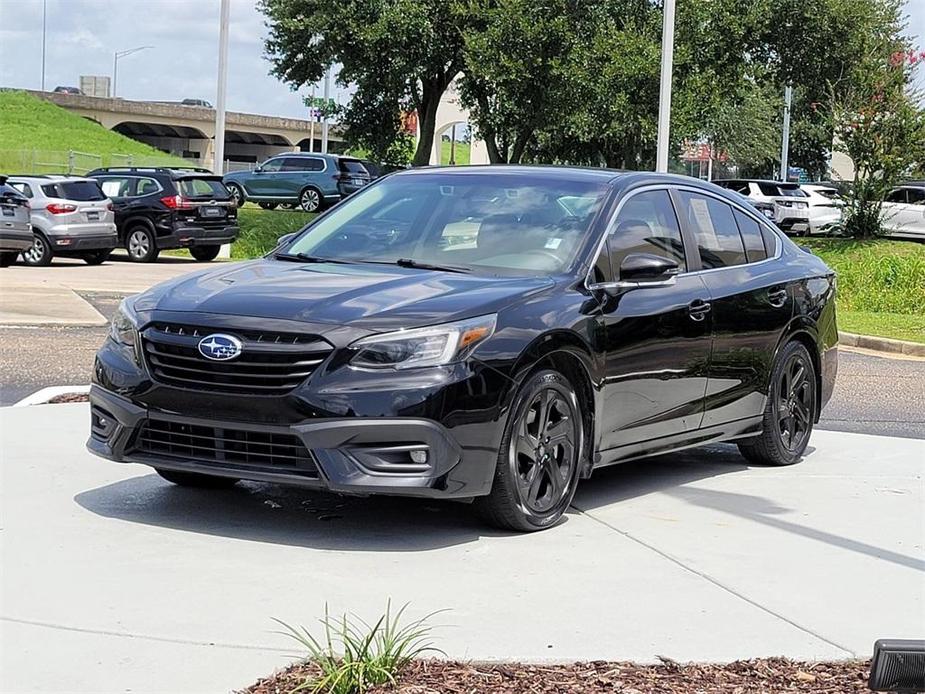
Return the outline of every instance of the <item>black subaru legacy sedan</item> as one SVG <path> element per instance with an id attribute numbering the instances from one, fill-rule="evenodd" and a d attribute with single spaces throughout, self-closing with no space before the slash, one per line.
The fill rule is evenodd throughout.
<path id="1" fill-rule="evenodd" d="M 471 500 L 490 522 L 505 528 L 531 532 L 555 524 L 569 505 L 579 481 L 600 466 L 717 441 L 735 441 L 749 462 L 785 466 L 801 459 L 821 409 L 832 394 L 837 362 L 834 273 L 817 257 L 800 249 L 739 198 L 713 185 L 679 176 L 573 168 L 496 166 L 412 170 L 385 176 L 319 217 L 262 259 L 212 268 L 164 283 L 123 301 L 94 365 L 89 450 L 114 461 L 144 463 L 179 486 L 224 487 L 245 479 L 325 489 L 342 494 L 390 494 Z"/>

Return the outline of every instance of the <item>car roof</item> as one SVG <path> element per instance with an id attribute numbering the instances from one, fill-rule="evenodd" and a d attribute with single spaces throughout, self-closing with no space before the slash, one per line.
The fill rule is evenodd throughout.
<path id="1" fill-rule="evenodd" d="M 91 177 L 103 175 L 134 175 L 138 176 L 167 175 L 174 179 L 191 178 L 222 178 L 210 170 L 202 167 L 102 167 L 90 171 L 86 176 Z"/>
<path id="2" fill-rule="evenodd" d="M 735 182 L 749 182 L 769 184 L 773 185 L 791 187 L 798 187 L 801 185 L 797 182 L 789 181 L 781 181 L 769 179 L 745 178 L 735 178 L 733 179 L 714 179 L 712 183 Z"/>
<path id="3" fill-rule="evenodd" d="M 361 161 L 358 157 L 347 155 L 330 153 L 312 152 L 299 151 L 297 152 L 281 152 L 267 157 L 270 159 L 281 157 L 311 157 L 333 159 L 348 159 Z"/>
<path id="4" fill-rule="evenodd" d="M 52 182 L 69 182 L 92 181 L 95 179 L 84 176 L 75 176 L 59 174 L 9 174 L 9 179 L 16 181 L 43 183 Z"/>
<path id="5" fill-rule="evenodd" d="M 443 175 L 469 175 L 489 173 L 503 175 L 528 175 L 535 176 L 539 174 L 551 179 L 591 180 L 603 182 L 611 181 L 619 177 L 626 177 L 636 174 L 652 176 L 652 172 L 634 172 L 590 167 L 546 165 L 495 164 L 477 165 L 443 166 L 427 166 L 401 170 L 390 175 L 396 176 L 421 175 L 436 173 Z"/>

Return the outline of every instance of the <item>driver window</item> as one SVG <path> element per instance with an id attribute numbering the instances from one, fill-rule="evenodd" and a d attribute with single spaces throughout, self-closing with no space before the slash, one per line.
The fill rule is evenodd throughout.
<path id="1" fill-rule="evenodd" d="M 899 189 L 895 189 L 888 194 L 885 199 L 885 202 L 900 203 L 906 203 L 906 189 Z"/>
<path id="2" fill-rule="evenodd" d="M 686 270 L 684 248 L 678 220 L 670 196 L 666 190 L 656 190 L 637 194 L 628 199 L 621 209 L 609 233 L 608 242 L 611 266 L 615 279 L 619 279 L 618 275 L 620 266 L 625 257 L 632 253 L 647 253 L 667 258 L 677 262 L 682 272 Z"/>
<path id="3" fill-rule="evenodd" d="M 283 159 L 278 158 L 276 159 L 271 159 L 267 161 L 261 166 L 261 170 L 265 172 L 276 172 L 280 171 Z"/>

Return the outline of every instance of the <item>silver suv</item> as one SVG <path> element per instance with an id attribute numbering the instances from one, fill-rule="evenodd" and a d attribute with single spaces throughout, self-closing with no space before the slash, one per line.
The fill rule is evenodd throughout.
<path id="1" fill-rule="evenodd" d="M 32 247 L 22 253 L 23 261 L 28 265 L 49 265 L 55 255 L 81 258 L 88 264 L 95 265 L 104 262 L 118 242 L 112 204 L 95 179 L 60 175 L 9 176 L 8 183 L 29 198 L 34 239 Z"/>
<path id="2" fill-rule="evenodd" d="M 31 247 L 33 242 L 30 220 L 29 204 L 27 199 L 18 191 L 7 184 L 7 177 L 0 174 L 0 267 L 7 267 L 13 263 L 20 252 Z"/>

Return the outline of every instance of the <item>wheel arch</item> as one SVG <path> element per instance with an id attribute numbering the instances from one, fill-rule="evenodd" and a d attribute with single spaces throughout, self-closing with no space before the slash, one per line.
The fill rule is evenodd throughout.
<path id="1" fill-rule="evenodd" d="M 148 217 L 141 215 L 137 215 L 128 218 L 121 223 L 119 230 L 119 241 L 124 244 L 127 234 L 134 228 L 138 226 L 144 226 L 157 237 L 157 230 L 154 224 Z"/>
<path id="2" fill-rule="evenodd" d="M 769 372 L 769 382 L 772 369 L 784 347 L 791 342 L 795 341 L 804 345 L 809 353 L 813 364 L 817 397 L 815 403 L 814 422 L 818 422 L 821 414 L 822 402 L 822 360 L 820 351 L 819 334 L 816 324 L 805 316 L 797 316 L 790 323 L 780 339 L 776 348 Z"/>
<path id="3" fill-rule="evenodd" d="M 575 388 L 582 410 L 585 440 L 585 447 L 580 475 L 584 478 L 588 477 L 595 460 L 599 430 L 596 419 L 601 406 L 598 397 L 599 389 L 595 385 L 594 377 L 595 369 L 591 349 L 576 332 L 561 330 L 542 335 L 529 344 L 523 352 L 510 372 L 515 384 L 510 390 L 507 405 L 509 406 L 520 386 L 529 375 L 543 368 L 551 368 L 563 374 Z"/>

